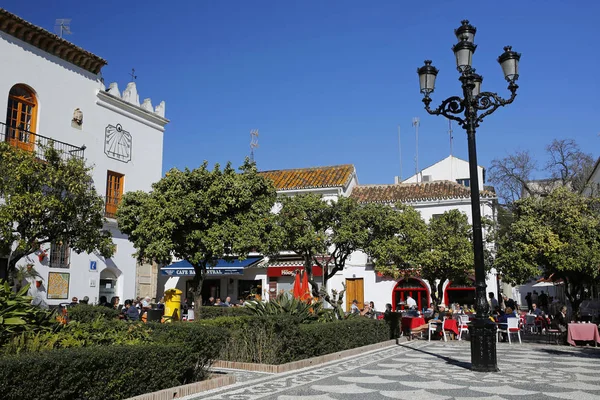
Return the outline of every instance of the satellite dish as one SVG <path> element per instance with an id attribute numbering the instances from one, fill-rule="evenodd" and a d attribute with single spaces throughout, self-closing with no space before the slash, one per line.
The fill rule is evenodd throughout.
<path id="1" fill-rule="evenodd" d="M 62 38 L 64 34 L 72 34 L 70 27 L 71 19 L 56 19 L 54 28 L 55 34 Z"/>

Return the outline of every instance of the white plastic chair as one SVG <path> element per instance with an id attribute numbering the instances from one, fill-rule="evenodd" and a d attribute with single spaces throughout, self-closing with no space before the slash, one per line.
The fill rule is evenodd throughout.
<path id="1" fill-rule="evenodd" d="M 459 321 L 458 319 L 459 328 L 458 326 L 459 330 L 458 340 L 462 340 L 462 334 L 463 332 L 467 332 L 469 331 L 468 327 L 468 323 L 470 322 L 469 316 L 467 315 L 459 315 Z"/>
<path id="2" fill-rule="evenodd" d="M 428 341 L 430 341 L 432 332 L 437 333 L 438 331 L 438 327 L 441 327 L 441 331 L 443 336 L 444 341 L 447 341 L 446 333 L 444 329 L 443 322 L 446 318 L 445 316 L 444 319 L 440 321 L 441 320 L 430 320 L 428 326 Z"/>
<path id="3" fill-rule="evenodd" d="M 521 341 L 519 325 L 519 319 L 517 318 L 507 318 L 507 327 L 506 329 L 502 329 L 498 328 L 497 331 L 497 342 L 499 341 L 499 337 L 501 333 L 506 333 L 508 337 L 509 343 L 510 344 L 512 344 L 510 334 L 515 332 L 518 336 L 519 341 L 520 345 L 522 343 Z"/>

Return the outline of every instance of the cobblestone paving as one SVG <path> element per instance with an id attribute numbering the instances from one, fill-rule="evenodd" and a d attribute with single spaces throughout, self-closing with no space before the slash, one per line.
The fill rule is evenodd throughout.
<path id="1" fill-rule="evenodd" d="M 188 399 L 284 400 L 403 399 L 409 400 L 484 399 L 492 400 L 513 399 L 555 399 L 600 400 L 600 349 L 590 348 L 571 348 L 567 346 L 499 343 L 498 347 L 499 373 L 475 373 L 470 370 L 470 342 L 434 342 L 414 341 L 363 355 L 289 373 L 260 376 L 255 375 L 245 382 L 193 396 Z"/>

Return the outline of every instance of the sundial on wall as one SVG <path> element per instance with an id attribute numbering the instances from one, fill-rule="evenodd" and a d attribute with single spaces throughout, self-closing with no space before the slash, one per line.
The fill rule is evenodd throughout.
<path id="1" fill-rule="evenodd" d="M 131 160 L 131 155 L 132 137 L 130 133 L 124 130 L 120 124 L 115 125 L 117 126 L 108 125 L 105 130 L 105 138 L 104 153 L 110 158 L 127 163 Z"/>

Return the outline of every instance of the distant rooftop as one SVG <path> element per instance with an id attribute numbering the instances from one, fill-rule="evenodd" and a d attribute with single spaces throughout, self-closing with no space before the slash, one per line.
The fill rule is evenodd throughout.
<path id="1" fill-rule="evenodd" d="M 457 199 L 470 198 L 470 189 L 458 183 L 449 181 L 436 181 L 425 183 L 407 183 L 376 185 L 359 185 L 353 188 L 351 196 L 362 203 L 390 203 L 401 202 L 405 203 L 436 200 Z M 482 198 L 496 198 L 495 193 L 487 190 L 484 190 L 479 192 Z"/>
<path id="2" fill-rule="evenodd" d="M 349 184 L 356 168 L 351 164 L 328 166 L 307 168 L 261 171 L 261 175 L 273 181 L 276 190 L 291 190 L 334 187 L 344 187 Z"/>

